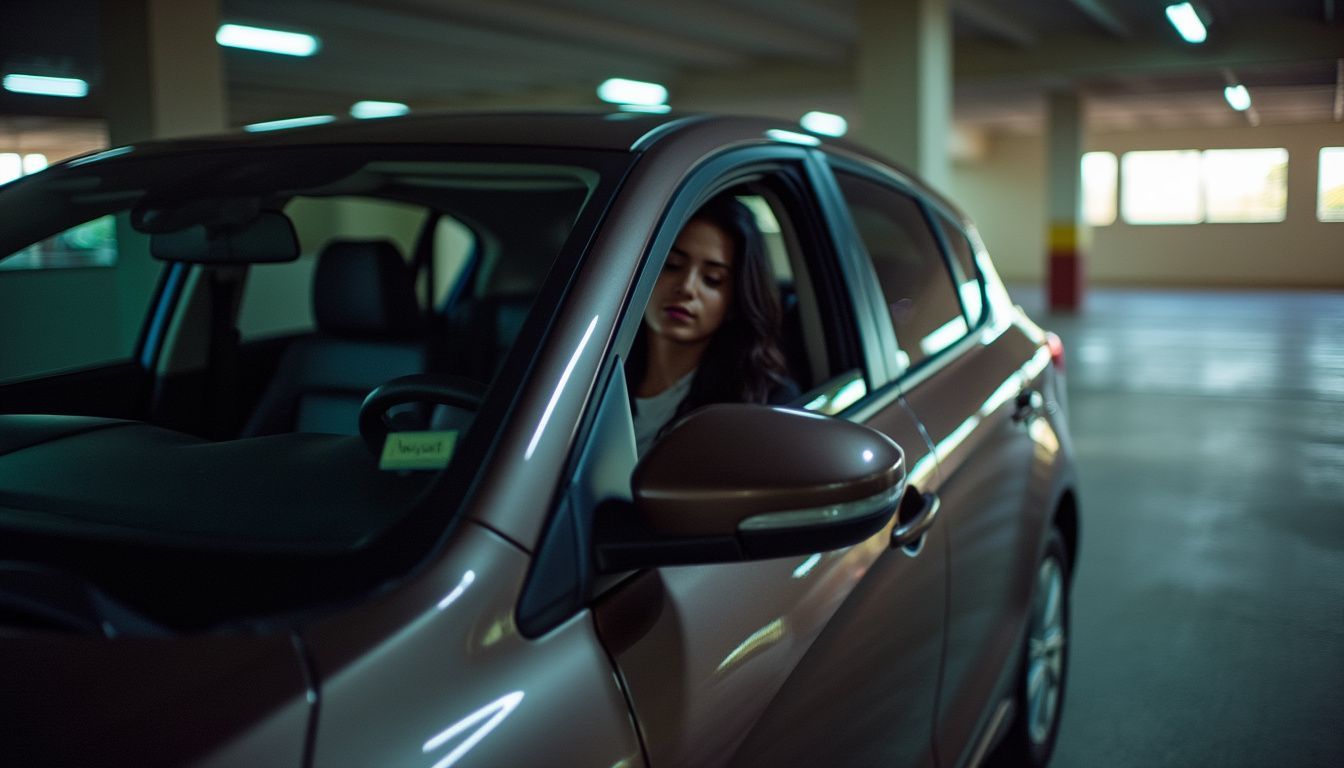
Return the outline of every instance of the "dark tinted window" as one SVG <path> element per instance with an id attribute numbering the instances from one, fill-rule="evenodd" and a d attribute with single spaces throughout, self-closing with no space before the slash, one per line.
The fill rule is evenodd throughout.
<path id="1" fill-rule="evenodd" d="M 984 302 L 978 272 L 976 268 L 972 246 L 964 231 L 947 217 L 939 215 L 937 219 L 946 243 L 958 270 L 958 289 L 969 323 L 973 326 L 979 323 L 982 315 Z"/>
<path id="2" fill-rule="evenodd" d="M 964 336 L 968 328 L 938 244 L 918 202 L 909 195 L 860 177 L 839 173 L 837 177 L 860 237 L 871 259 L 888 307 L 899 344 L 909 366 L 916 366 L 925 358 L 936 354 Z"/>

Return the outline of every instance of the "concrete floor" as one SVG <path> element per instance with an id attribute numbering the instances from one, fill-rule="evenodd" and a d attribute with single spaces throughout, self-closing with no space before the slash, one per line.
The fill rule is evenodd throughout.
<path id="1" fill-rule="evenodd" d="M 1019 289 L 1013 294 L 1038 321 L 1059 333 L 1066 343 L 1071 421 L 1081 472 L 1082 538 L 1074 591 L 1071 669 L 1055 766 L 1344 766 L 1344 293 L 1274 293 L 1093 290 L 1082 314 L 1055 317 L 1041 310 L 1040 290 Z"/>

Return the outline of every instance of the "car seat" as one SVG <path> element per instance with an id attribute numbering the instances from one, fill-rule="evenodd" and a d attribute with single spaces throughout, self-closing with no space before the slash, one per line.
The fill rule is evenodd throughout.
<path id="1" fill-rule="evenodd" d="M 243 437 L 290 432 L 356 434 L 359 408 L 368 392 L 382 382 L 403 375 L 426 372 L 427 360 L 424 323 L 417 301 L 412 270 L 393 243 L 386 240 L 334 240 L 320 253 L 313 280 L 312 299 L 317 332 L 294 341 L 286 350 L 260 402 L 243 429 Z"/>

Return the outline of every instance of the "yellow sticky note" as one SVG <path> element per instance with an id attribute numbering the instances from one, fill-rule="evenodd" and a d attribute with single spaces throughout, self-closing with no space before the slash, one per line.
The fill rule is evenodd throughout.
<path id="1" fill-rule="evenodd" d="M 455 430 L 442 431 L 390 432 L 385 440 L 378 468 L 384 470 L 422 470 L 441 469 L 447 465 L 452 456 L 459 433 Z"/>

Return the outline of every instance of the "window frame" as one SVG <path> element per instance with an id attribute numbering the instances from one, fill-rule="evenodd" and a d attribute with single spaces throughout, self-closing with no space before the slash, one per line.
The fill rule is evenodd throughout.
<path id="1" fill-rule="evenodd" d="M 600 499 L 594 488 L 607 484 L 615 472 L 630 477 L 638 460 L 632 438 L 628 454 L 618 446 L 606 444 L 601 438 L 612 433 L 614 414 L 623 414 L 633 435 L 633 419 L 629 411 L 630 390 L 622 368 L 641 325 L 655 283 L 676 236 L 699 206 L 716 194 L 771 174 L 790 181 L 781 200 L 784 227 L 792 227 L 804 243 L 815 238 L 823 252 L 805 255 L 805 262 L 824 310 L 840 303 L 848 327 L 856 362 L 864 366 L 864 381 L 876 380 L 876 373 L 866 369 L 872 360 L 863 350 L 863 339 L 872 337 L 871 319 L 862 311 L 865 297 L 850 260 L 840 246 L 826 200 L 828 179 L 818 175 L 818 162 L 810 151 L 800 147 L 768 145 L 733 149 L 710 158 L 688 174 L 661 213 L 661 218 L 636 267 L 637 275 L 626 295 L 615 328 L 612 345 L 598 372 L 595 385 L 586 402 L 560 477 L 571 478 L 554 489 L 536 552 L 515 607 L 515 619 L 526 636 L 539 636 L 625 582 L 632 573 L 598 576 L 591 558 L 591 546 L 576 554 L 568 542 L 592 533 L 598 501 L 624 498 L 605 487 Z M 546 590 L 574 596 L 563 611 L 538 596 Z M 568 584 L 556 585 L 570 557 L 583 558 L 569 570 Z M 839 416 L 853 419 L 865 402 L 860 399 Z M 841 367 L 841 360 L 831 360 L 833 370 Z M 822 273 L 834 272 L 823 284 Z M 873 395 L 870 383 L 866 395 Z"/>
<path id="2" fill-rule="evenodd" d="M 1199 148 L 1184 147 L 1161 149 L 1134 149 L 1112 154 L 1118 154 L 1117 191 L 1117 217 L 1113 223 L 1122 223 L 1127 226 L 1140 227 L 1264 224 L 1280 224 L 1288 220 L 1290 188 L 1286 177 L 1292 167 L 1292 151 L 1283 146 L 1232 146 L 1216 146 Z M 1277 218 L 1258 218 L 1250 219 L 1222 218 L 1211 214 L 1208 166 L 1210 153 L 1231 153 L 1266 150 L 1283 152 L 1284 158 L 1285 177 L 1283 186 L 1284 202 Z M 1133 186 L 1127 167 L 1127 161 L 1133 155 L 1147 155 L 1160 153 L 1174 154 L 1178 153 L 1193 154 L 1195 158 L 1195 201 L 1197 209 L 1196 217 L 1189 219 L 1158 221 L 1135 220 L 1126 210 L 1127 191 Z M 1111 226 L 1089 224 L 1089 226 Z"/>
<path id="3" fill-rule="evenodd" d="M 1314 211 L 1315 221 L 1320 224 L 1335 224 L 1344 223 L 1344 212 L 1329 217 L 1325 216 L 1324 199 L 1326 195 L 1324 168 L 1328 150 L 1331 156 L 1338 155 L 1341 159 L 1341 164 L 1344 165 L 1344 145 L 1319 146 L 1316 153 L 1316 191 Z"/>
<path id="4" fill-rule="evenodd" d="M 992 312 L 979 262 L 980 252 L 964 225 L 962 217 L 913 179 L 863 157 L 831 151 L 826 153 L 825 162 L 835 208 L 832 213 L 847 243 L 845 249 L 860 263 L 854 268 L 863 272 L 860 281 L 866 289 L 869 313 L 873 318 L 887 373 L 885 380 L 877 384 L 869 394 L 873 406 L 888 401 L 931 377 L 960 355 L 962 350 L 979 343 L 980 331 L 990 320 Z M 967 326 L 967 331 L 960 339 L 910 367 L 898 366 L 901 350 L 871 258 L 854 222 L 836 176 L 837 172 L 849 173 L 913 198 L 920 207 L 926 225 L 931 229 L 945 273 Z M 958 272 L 934 217 L 940 213 L 948 217 L 967 238 L 972 248 L 983 305 L 980 321 L 972 325 L 957 290 L 956 279 Z"/>

